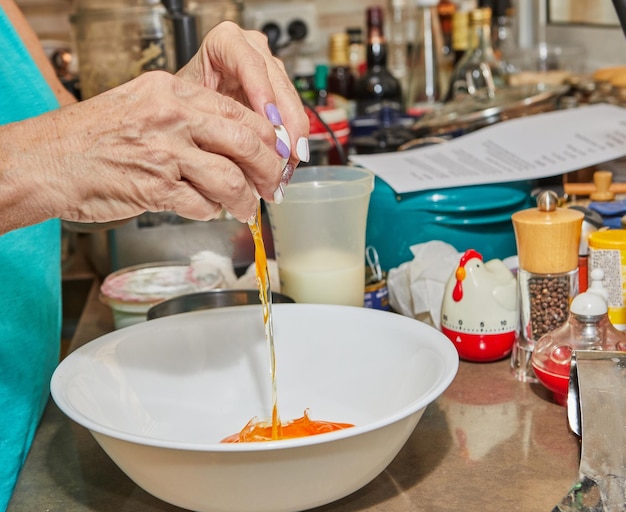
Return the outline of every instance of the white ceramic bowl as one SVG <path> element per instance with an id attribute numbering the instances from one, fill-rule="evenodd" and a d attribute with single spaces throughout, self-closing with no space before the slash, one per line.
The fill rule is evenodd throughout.
<path id="1" fill-rule="evenodd" d="M 167 502 L 196 511 L 227 511 L 274 512 L 303 510 L 334 501 L 364 486 L 386 468 L 412 433 L 426 406 L 438 397 L 452 381 L 458 368 L 458 353 L 450 341 L 436 329 L 405 316 L 376 310 L 343 306 L 300 304 L 277 304 L 273 306 L 279 415 L 284 420 L 300 417 L 307 408 L 312 419 L 353 423 L 353 428 L 305 438 L 257 443 L 222 444 L 218 441 L 242 429 L 252 417 L 268 418 L 272 400 L 268 347 L 264 335 L 261 307 L 257 305 L 223 308 L 174 315 L 139 324 L 106 335 L 78 349 L 62 361 L 51 380 L 52 397 L 65 414 L 88 429 L 116 464 L 142 488 Z"/>

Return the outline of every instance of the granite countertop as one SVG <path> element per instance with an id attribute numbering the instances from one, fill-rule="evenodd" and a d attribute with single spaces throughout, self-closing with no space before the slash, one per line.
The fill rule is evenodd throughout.
<path id="1" fill-rule="evenodd" d="M 577 480 L 580 449 L 579 439 L 569 431 L 565 409 L 553 403 L 548 392 L 540 386 L 517 382 L 510 373 L 508 360 L 484 364 L 461 362 L 457 377 L 447 391 L 428 407 L 409 440 L 385 471 L 363 488 L 349 496 L 315 510 L 321 512 L 351 512 L 364 510 L 381 512 L 506 511 L 551 511 Z M 71 421 L 50 401 L 7 512 L 125 512 L 183 512 L 180 508 L 165 503 L 143 491 L 124 475 L 102 450 L 87 430 Z M 113 326 L 110 310 L 98 301 L 95 282 L 71 344 L 70 351 L 111 330 Z"/>

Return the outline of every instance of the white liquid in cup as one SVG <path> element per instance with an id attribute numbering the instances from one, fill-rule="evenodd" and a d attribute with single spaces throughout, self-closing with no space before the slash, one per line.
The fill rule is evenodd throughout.
<path id="1" fill-rule="evenodd" d="M 296 254 L 281 259 L 279 270 L 281 286 L 281 292 L 293 298 L 297 302 L 348 305 L 362 307 L 364 303 L 365 271 L 364 260 L 352 254 L 331 249 L 319 249 L 309 252 Z"/>
<path id="2" fill-rule="evenodd" d="M 282 292 L 300 303 L 334 304 L 363 307 L 365 291 L 365 240 L 367 216 L 370 196 L 374 185 L 374 174 L 369 170 L 347 166 L 319 166 L 298 168 L 285 192 L 284 200 L 281 204 L 267 203 Z"/>

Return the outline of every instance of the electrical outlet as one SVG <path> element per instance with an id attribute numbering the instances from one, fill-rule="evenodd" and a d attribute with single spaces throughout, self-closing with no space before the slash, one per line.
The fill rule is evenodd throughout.
<path id="1" fill-rule="evenodd" d="M 245 28 L 260 30 L 266 33 L 272 44 L 272 36 L 276 39 L 274 46 L 278 55 L 298 53 L 313 54 L 320 48 L 320 36 L 317 9 L 313 2 L 278 2 L 256 3 L 245 6 L 243 19 Z"/>

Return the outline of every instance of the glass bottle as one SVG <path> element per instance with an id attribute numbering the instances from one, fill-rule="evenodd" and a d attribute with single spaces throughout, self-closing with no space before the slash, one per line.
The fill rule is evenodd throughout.
<path id="1" fill-rule="evenodd" d="M 452 21 L 452 35 L 451 46 L 453 54 L 453 69 L 467 52 L 470 43 L 469 30 L 469 11 L 456 11 L 453 16 Z"/>
<path id="2" fill-rule="evenodd" d="M 165 20 L 166 12 L 164 6 L 157 0 L 139 0 L 131 4 L 127 2 L 114 2 L 103 0 L 99 2 L 89 1 L 74 1 L 74 12 L 69 16 L 79 64 L 79 74 L 82 99 L 87 99 L 111 88 L 126 82 L 144 72 L 159 69 L 164 69 L 172 72 L 176 71 L 176 58 L 174 46 L 173 27 Z"/>
<path id="3" fill-rule="evenodd" d="M 434 109 L 442 100 L 445 93 L 443 82 L 443 56 L 442 52 L 443 41 L 437 8 L 438 0 L 418 0 L 416 10 L 416 38 L 413 48 L 413 60 L 411 68 L 411 75 L 407 97 L 407 107 L 416 114 Z"/>
<path id="4" fill-rule="evenodd" d="M 514 31 L 514 10 L 510 4 L 510 0 L 498 0 L 495 4 L 493 15 L 493 29 L 492 34 L 493 42 L 492 44 L 495 56 L 500 61 L 500 65 L 505 75 L 508 75 L 516 71 L 513 59 L 519 51 L 519 49 Z"/>
<path id="5" fill-rule="evenodd" d="M 584 213 L 570 208 L 557 207 L 558 197 L 554 191 L 547 190 L 540 193 L 537 199 L 537 207 L 515 212 L 512 217 L 519 261 L 519 268 L 517 272 L 520 313 L 520 335 L 514 345 L 511 362 L 511 366 L 514 376 L 522 382 L 536 382 L 536 377 L 531 366 L 531 358 L 535 345 L 542 336 L 559 327 L 567 320 L 570 302 L 578 293 L 578 253 Z"/>
<path id="6" fill-rule="evenodd" d="M 314 77 L 315 73 L 315 64 L 310 56 L 298 56 L 295 61 L 293 73 L 294 74 L 293 81 L 295 87 L 302 97 L 310 102 L 314 102 L 316 94 L 315 93 Z"/>
<path id="7" fill-rule="evenodd" d="M 349 52 L 349 37 L 347 33 L 340 33 L 332 34 L 329 43 L 329 58 L 330 68 L 327 83 L 327 89 L 329 93 L 338 95 L 348 100 L 353 99 L 354 95 L 355 78 L 350 67 Z"/>
<path id="8" fill-rule="evenodd" d="M 438 0 L 437 9 L 442 35 L 442 50 L 443 58 L 452 60 L 453 52 L 452 45 L 453 23 L 453 17 L 457 10 L 455 3 L 450 0 Z"/>
<path id="9" fill-rule="evenodd" d="M 357 79 L 364 71 L 366 64 L 365 46 L 363 42 L 363 32 L 361 27 L 349 27 L 345 30 L 349 38 L 349 59 L 352 72 Z"/>
<path id="10" fill-rule="evenodd" d="M 315 105 L 319 107 L 324 107 L 328 105 L 328 83 L 329 67 L 325 64 L 319 64 L 315 66 L 314 85 L 316 96 Z"/>
<path id="11" fill-rule="evenodd" d="M 364 74 L 357 80 L 355 92 L 357 115 L 375 115 L 384 105 L 398 111 L 402 111 L 403 96 L 400 82 L 392 75 L 387 66 L 387 46 L 384 36 L 383 23 L 383 7 L 375 6 L 368 8 L 366 12 L 367 26 L 367 68 Z"/>
<path id="12" fill-rule="evenodd" d="M 409 76 L 408 53 L 409 40 L 408 25 L 410 17 L 407 0 L 389 0 L 388 10 L 389 22 L 389 32 L 388 43 L 389 51 L 388 66 L 392 75 L 400 81 L 403 91 L 407 91 Z"/>
<path id="13" fill-rule="evenodd" d="M 469 15 L 470 25 L 470 37 L 474 39 L 470 43 L 470 48 L 455 67 L 451 80 L 451 98 L 455 99 L 463 96 L 480 94 L 490 98 L 495 97 L 496 90 L 505 85 L 504 74 L 501 69 L 500 64 L 493 51 L 491 35 L 491 9 L 487 7 L 472 10 Z"/>
<path id="14" fill-rule="evenodd" d="M 604 273 L 602 269 L 596 268 L 591 273 L 591 283 L 587 291 L 576 296 L 570 305 L 570 312 L 566 323 L 557 329 L 546 334 L 539 339 L 532 354 L 532 366 L 539 381 L 552 392 L 556 402 L 561 405 L 566 405 L 572 353 L 576 350 L 626 351 L 626 333 L 615 328 L 608 318 L 608 290 L 603 286 Z"/>

